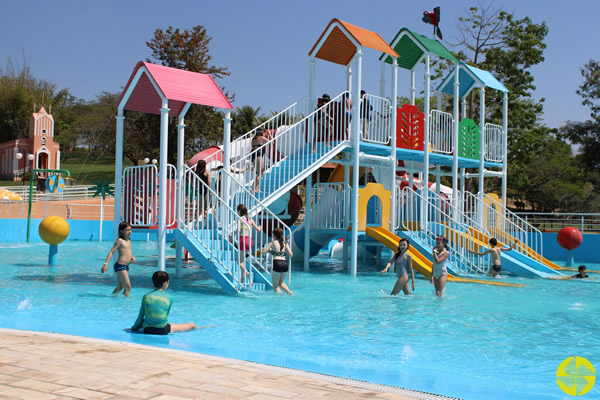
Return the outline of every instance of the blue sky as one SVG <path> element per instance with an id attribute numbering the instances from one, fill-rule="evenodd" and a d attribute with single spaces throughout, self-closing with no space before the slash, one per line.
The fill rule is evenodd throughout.
<path id="1" fill-rule="evenodd" d="M 420 20 L 423 11 L 439 5 L 443 11 L 441 25 L 447 47 L 456 37 L 457 17 L 466 15 L 469 6 L 477 5 L 477 0 L 404 1 L 356 0 L 251 1 L 153 0 L 89 1 L 71 0 L 2 1 L 2 21 L 0 28 L 0 68 L 4 69 L 9 58 L 18 63 L 23 63 L 23 53 L 35 77 L 49 81 L 81 98 L 91 100 L 103 91 L 117 92 L 124 86 L 137 61 L 146 59 L 151 54 L 144 42 L 151 39 L 155 29 L 173 26 L 183 29 L 203 24 L 213 39 L 210 46 L 214 66 L 227 66 L 232 74 L 218 82 L 236 96 L 234 106 L 261 106 L 262 112 L 283 108 L 308 94 L 308 52 L 332 18 L 337 18 L 379 33 L 385 41 L 390 41 L 403 26 L 431 37 L 431 27 Z M 589 59 L 599 59 L 597 26 L 592 16 L 600 14 L 600 2 L 596 0 L 581 0 L 571 3 L 553 0 L 495 0 L 494 5 L 514 14 L 518 18 L 528 16 L 536 23 L 546 22 L 550 31 L 546 41 L 545 61 L 532 69 L 536 86 L 535 99 L 546 98 L 544 121 L 550 127 L 558 127 L 568 120 L 585 120 L 590 115 L 575 92 L 582 81 L 580 70 Z M 340 93 L 345 87 L 345 68 L 322 61 L 317 61 L 317 93 Z M 370 93 L 378 94 L 379 71 L 378 52 L 367 50 L 363 59 L 363 87 Z M 402 71 L 399 76 L 399 95 L 408 95 L 409 77 Z"/>

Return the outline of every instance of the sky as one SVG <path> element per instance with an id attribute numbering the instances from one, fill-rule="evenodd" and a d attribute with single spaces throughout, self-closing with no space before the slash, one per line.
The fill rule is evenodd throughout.
<path id="1" fill-rule="evenodd" d="M 10 59 L 17 66 L 26 61 L 35 77 L 55 84 L 59 90 L 66 88 L 76 97 L 91 101 L 103 92 L 121 92 L 137 62 L 152 56 L 145 43 L 152 39 L 155 29 L 172 26 L 184 30 L 203 24 L 211 38 L 210 49 L 213 65 L 228 68 L 231 75 L 217 81 L 235 96 L 234 107 L 248 105 L 261 108 L 262 114 L 282 109 L 308 95 L 309 51 L 333 17 L 378 33 L 388 43 L 403 26 L 430 37 L 433 29 L 421 21 L 422 11 L 441 6 L 441 26 L 447 48 L 456 41 L 458 17 L 467 15 L 469 7 L 478 5 L 478 0 L 362 1 L 351 0 L 255 1 L 155 0 L 34 0 L 26 1 L 0 0 L 0 69 L 5 70 Z M 534 99 L 546 98 L 543 120 L 549 127 L 559 127 L 568 120 L 581 121 L 589 119 L 589 112 L 575 92 L 583 80 L 579 70 L 591 59 L 600 59 L 597 28 L 591 16 L 600 14 L 600 0 L 578 0 L 571 3 L 555 0 L 494 0 L 494 7 L 513 13 L 516 18 L 530 17 L 535 24 L 545 21 L 550 30 L 546 40 L 545 61 L 531 69 L 536 87 Z M 338 94 L 345 89 L 345 67 L 317 59 L 316 72 L 316 93 Z M 368 49 L 364 51 L 362 87 L 369 93 L 378 94 L 380 75 L 379 52 Z M 398 95 L 408 97 L 409 73 L 400 69 Z"/>

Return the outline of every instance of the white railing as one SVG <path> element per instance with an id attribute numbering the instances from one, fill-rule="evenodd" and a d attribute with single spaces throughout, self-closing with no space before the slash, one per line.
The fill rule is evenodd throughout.
<path id="1" fill-rule="evenodd" d="M 89 185 L 65 186 L 61 193 L 52 193 L 48 191 L 45 192 L 37 191 L 37 185 L 34 181 L 32 196 L 32 202 L 43 201 L 56 201 L 79 200 L 85 200 L 92 199 L 96 191 Z M 3 188 L 16 193 L 20 195 L 23 201 L 28 201 L 29 195 L 29 185 L 28 182 L 24 185 L 18 186 L 7 186 Z"/>
<path id="2" fill-rule="evenodd" d="M 114 204 L 94 203 L 70 203 L 65 205 L 67 210 L 66 217 L 68 219 L 95 220 L 114 220 Z"/>
<path id="3" fill-rule="evenodd" d="M 503 149 L 503 130 L 502 126 L 486 123 L 485 126 L 484 142 L 485 146 L 485 160 L 492 162 L 503 162 L 504 158 Z"/>
<path id="4" fill-rule="evenodd" d="M 360 109 L 360 123 L 361 137 L 361 141 L 386 145 L 390 144 L 391 128 L 391 124 L 396 122 L 392 120 L 392 107 L 389 99 L 367 94 L 361 100 Z"/>
<path id="5" fill-rule="evenodd" d="M 314 105 L 309 97 L 305 97 L 289 106 L 285 109 L 270 118 L 250 131 L 235 139 L 231 143 L 231 154 L 237 156 L 233 158 L 232 162 L 237 161 L 242 157 L 238 156 L 248 154 L 251 150 L 251 141 L 258 129 L 262 129 L 268 132 L 273 132 L 277 131 L 279 127 L 293 125 L 312 112 Z M 212 155 L 206 158 L 207 165 L 209 169 L 214 170 L 217 166 L 222 165 L 223 159 L 223 153 L 221 149 Z M 195 165 L 191 167 L 195 170 Z"/>
<path id="6" fill-rule="evenodd" d="M 342 106 L 344 92 L 332 100 L 311 113 L 294 125 L 279 128 L 274 138 L 260 147 L 250 152 L 232 164 L 233 170 L 246 169 L 247 164 L 251 166 L 254 176 L 253 180 L 260 176 L 259 182 L 255 186 L 264 193 L 260 197 L 266 204 L 290 188 L 286 184 L 294 180 L 303 178 L 307 173 L 308 168 L 318 162 L 324 162 L 329 158 L 328 154 L 333 151 L 333 147 L 340 145 L 348 139 L 348 121 L 344 116 Z M 288 160 L 292 162 L 284 162 Z"/>
<path id="7" fill-rule="evenodd" d="M 349 214 L 348 203 L 350 192 L 343 183 L 321 183 L 313 186 L 312 193 L 312 197 L 314 200 L 314 206 L 311 217 L 311 229 L 325 229 L 340 230 L 347 229 L 349 220 L 345 217 Z"/>
<path id="8" fill-rule="evenodd" d="M 429 132 L 429 140 L 431 151 L 444 154 L 452 154 L 454 148 L 452 138 L 454 119 L 452 114 L 436 110 L 432 110 L 430 113 Z"/>
<path id="9" fill-rule="evenodd" d="M 123 220 L 129 222 L 133 228 L 142 228 L 154 226 L 158 224 L 159 191 L 159 171 L 155 164 L 139 166 L 128 167 L 124 169 L 122 177 L 123 198 L 122 209 Z M 175 222 L 175 178 L 176 170 L 173 165 L 167 165 L 166 174 L 167 174 L 166 201 L 167 203 L 164 208 L 166 215 L 166 225 L 171 227 Z"/>
<path id="10" fill-rule="evenodd" d="M 536 228 L 542 231 L 557 231 L 565 227 L 571 226 L 577 228 L 583 233 L 600 233 L 600 214 L 596 213 L 553 213 L 531 212 L 516 212 L 517 215 Z"/>
<path id="11" fill-rule="evenodd" d="M 252 268 L 246 267 L 247 275 L 242 278 L 240 263 L 247 263 L 246 259 L 241 260 L 242 254 L 234 248 L 237 243 L 239 247 L 239 237 L 238 230 L 242 229 L 252 233 L 252 227 L 238 215 L 236 211 L 222 201 L 215 191 L 207 185 L 187 166 L 183 166 L 182 180 L 178 203 L 182 205 L 178 213 L 178 227 L 197 239 L 200 244 L 211 256 L 211 261 L 217 264 L 222 270 L 226 271 L 233 280 L 233 284 L 239 289 L 249 287 L 252 280 Z"/>
<path id="12" fill-rule="evenodd" d="M 486 273 L 489 268 L 489 262 L 487 258 L 471 254 L 468 250 L 477 250 L 482 236 L 471 228 L 482 230 L 484 229 L 452 206 L 448 200 L 439 196 L 433 192 L 428 191 L 428 198 L 426 202 L 422 194 L 418 193 L 407 187 L 400 190 L 397 186 L 396 190 L 398 201 L 398 217 L 401 222 L 402 229 L 408 231 L 410 235 L 419 239 L 427 246 L 434 246 L 436 237 L 443 236 L 448 240 L 449 254 L 449 259 L 455 270 L 465 274 L 472 273 Z M 423 204 L 426 208 L 425 214 L 421 211 Z M 423 224 L 424 215 L 428 222 Z"/>
<path id="13" fill-rule="evenodd" d="M 480 197 L 475 194 L 464 192 L 463 197 L 463 205 L 465 209 L 465 214 L 470 215 L 474 220 L 481 220 L 489 235 L 506 245 L 511 245 L 516 239 L 519 244 L 515 249 L 519 252 L 538 261 L 542 262 L 543 256 L 543 237 L 541 231 L 534 227 L 526 221 L 514 213 L 507 209 L 498 202 L 485 194 Z M 480 212 L 484 214 L 481 219 L 478 218 Z"/>

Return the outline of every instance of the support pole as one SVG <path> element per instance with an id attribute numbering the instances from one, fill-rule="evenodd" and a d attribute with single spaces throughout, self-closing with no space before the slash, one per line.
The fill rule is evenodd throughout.
<path id="1" fill-rule="evenodd" d="M 228 177 L 231 170 L 230 161 L 231 163 L 231 124 L 232 120 L 231 115 L 231 111 L 227 110 L 225 113 L 224 124 L 223 156 L 223 169 L 225 172 L 222 176 L 223 181 L 220 195 L 226 204 L 230 204 L 230 183 Z"/>
<path id="2" fill-rule="evenodd" d="M 460 111 L 459 105 L 460 95 L 460 84 L 459 80 L 460 70 L 460 66 L 458 62 L 455 67 L 454 86 L 453 113 L 454 111 L 453 132 L 453 159 L 452 176 L 453 188 L 455 191 L 458 187 L 458 174 L 459 170 L 458 163 L 458 157 L 459 145 L 458 147 Z M 458 196 L 453 196 L 452 203 L 455 211 L 458 207 Z"/>
<path id="3" fill-rule="evenodd" d="M 398 164 L 397 159 L 397 154 L 396 150 L 397 144 L 397 80 L 398 65 L 396 57 L 393 57 L 392 74 L 392 87 L 391 89 L 392 99 L 391 130 L 391 146 L 390 153 L 391 162 L 390 187 L 391 198 L 390 199 L 390 231 L 394 232 L 396 219 L 396 201 L 397 203 L 395 186 L 396 180 L 396 169 Z"/>
<path id="4" fill-rule="evenodd" d="M 353 176 L 351 222 L 352 227 L 351 260 L 351 275 L 357 276 L 357 257 L 358 235 L 358 208 L 359 170 L 360 164 L 359 160 L 360 146 L 359 118 L 353 118 L 351 122 L 351 135 L 353 142 L 353 149 L 352 153 L 353 161 Z M 359 115 L 362 66 L 362 47 L 358 47 L 354 57 L 355 69 L 353 74 L 352 111 L 355 116 Z"/>
<path id="5" fill-rule="evenodd" d="M 424 161 L 422 181 L 423 187 L 421 192 L 423 197 L 421 208 L 421 222 L 423 226 L 427 226 L 427 214 L 429 194 L 428 186 L 429 180 L 429 147 L 430 125 L 430 86 L 431 82 L 430 65 L 430 56 L 428 52 L 426 57 L 425 74 L 425 87 L 424 110 L 425 117 L 424 128 L 425 135 L 424 136 Z"/>
<path id="6" fill-rule="evenodd" d="M 117 123 L 116 132 L 115 155 L 115 172 L 114 183 L 115 187 L 114 189 L 115 197 L 114 195 L 113 243 L 119 236 L 118 226 L 121 221 L 122 193 L 122 181 L 123 159 L 123 150 L 124 122 L 125 118 L 123 115 L 123 110 L 119 109 L 116 119 Z"/>
<path id="7" fill-rule="evenodd" d="M 507 201 L 506 197 L 507 193 L 507 148 L 508 126 L 508 95 L 505 91 L 503 98 L 503 161 L 503 165 L 502 170 L 503 174 L 502 181 L 502 205 L 507 208 Z"/>
<path id="8" fill-rule="evenodd" d="M 316 106 L 315 85 L 315 70 L 316 62 L 314 57 L 311 57 L 309 63 L 309 81 L 308 94 L 310 101 L 309 110 L 313 110 Z"/>
<path id="9" fill-rule="evenodd" d="M 163 100 L 161 110 L 160 108 L 161 116 L 160 149 L 159 191 L 159 217 L 157 237 L 158 247 L 158 266 L 161 271 L 165 271 L 166 266 L 165 261 L 166 233 L 166 213 L 168 208 L 167 205 L 167 165 L 168 143 L 168 119 L 169 109 L 167 100 Z"/>
<path id="10" fill-rule="evenodd" d="M 415 81 L 415 76 L 416 72 L 413 68 L 410 73 L 410 86 L 409 90 L 410 96 L 410 103 L 411 105 L 415 105 L 416 86 Z"/>
<path id="11" fill-rule="evenodd" d="M 483 203 L 485 171 L 484 157 L 485 149 L 485 142 L 486 138 L 485 131 L 485 88 L 483 85 L 480 89 L 480 152 L 479 167 L 478 180 L 479 178 L 478 187 L 478 196 L 479 200 L 478 215 L 478 222 L 481 227 L 483 224 Z"/>
<path id="12" fill-rule="evenodd" d="M 304 231 L 305 235 L 304 240 L 304 272 L 309 272 L 310 268 L 309 262 L 310 258 L 311 236 L 311 229 L 312 207 L 312 174 L 309 174 L 306 179 L 305 198 L 305 212 Z"/>
<path id="13" fill-rule="evenodd" d="M 380 65 L 380 87 L 379 96 L 383 98 L 385 98 L 385 87 L 386 83 L 385 76 L 385 57 L 381 60 Z"/>
<path id="14" fill-rule="evenodd" d="M 183 185 L 184 155 L 184 137 L 185 127 L 183 114 L 178 116 L 177 133 L 177 166 L 176 195 L 177 207 L 176 205 L 177 215 L 177 225 L 178 229 L 183 228 L 182 224 L 184 215 L 184 200 L 183 195 L 185 192 Z M 181 277 L 182 266 L 183 248 L 180 242 L 176 240 L 176 276 L 177 278 Z"/>

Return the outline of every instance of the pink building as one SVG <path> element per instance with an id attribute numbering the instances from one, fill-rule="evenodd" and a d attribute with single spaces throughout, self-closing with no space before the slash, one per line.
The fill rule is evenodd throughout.
<path id="1" fill-rule="evenodd" d="M 6 142 L 0 144 L 0 179 L 7 180 L 21 180 L 24 173 L 29 171 L 34 168 L 45 169 L 60 169 L 60 153 L 59 144 L 54 142 L 54 121 L 52 115 L 48 114 L 43 107 L 37 113 L 33 113 L 30 121 L 29 138 L 25 139 L 19 139 Z M 23 156 L 19 159 L 19 153 Z"/>

